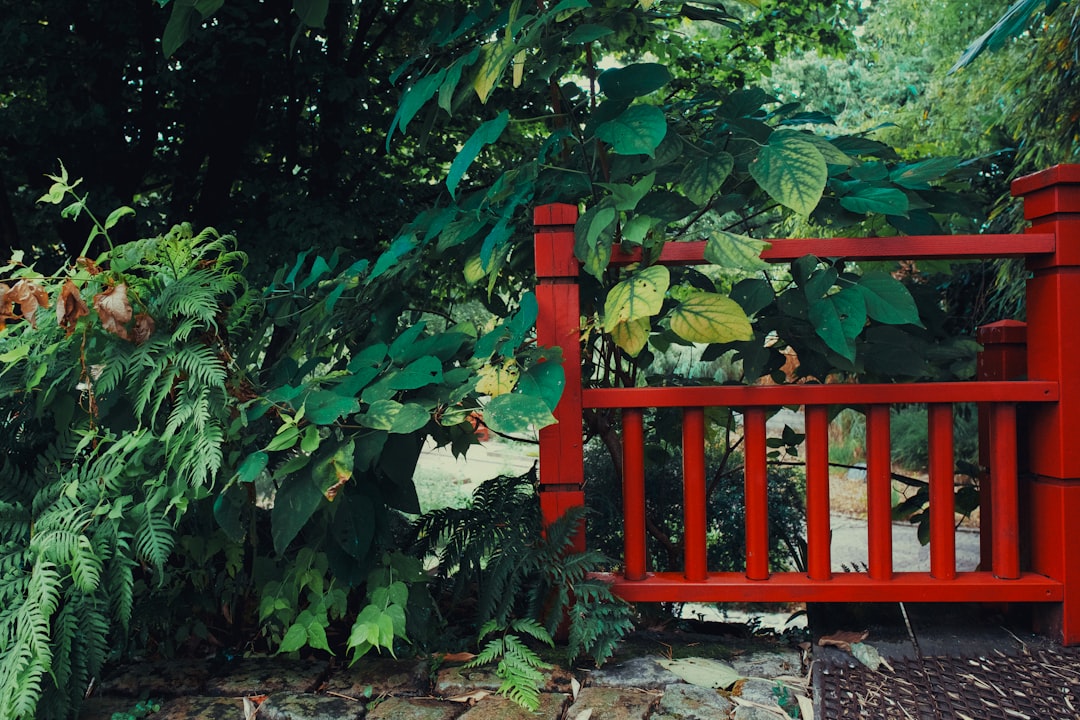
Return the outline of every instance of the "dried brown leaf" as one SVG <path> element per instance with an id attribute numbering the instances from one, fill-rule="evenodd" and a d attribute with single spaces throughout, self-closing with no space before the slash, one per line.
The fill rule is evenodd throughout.
<path id="1" fill-rule="evenodd" d="M 141 344 L 150 338 L 156 328 L 153 318 L 148 313 L 140 313 L 135 316 L 134 325 L 131 334 L 131 339 L 136 345 Z"/>
<path id="2" fill-rule="evenodd" d="M 35 313 L 39 307 L 50 308 L 47 292 L 40 286 L 30 280 L 23 279 L 18 282 L 6 293 L 7 301 L 19 304 L 20 308 L 20 316 L 29 321 L 32 327 L 36 328 L 36 322 Z"/>
<path id="3" fill-rule="evenodd" d="M 104 292 L 96 294 L 93 299 L 93 306 L 98 313 L 104 329 L 124 339 L 129 339 L 129 334 L 125 326 L 132 319 L 133 311 L 127 296 L 127 284 L 121 283 Z"/>
<path id="4" fill-rule="evenodd" d="M 90 275 L 93 276 L 101 273 L 102 271 L 91 258 L 83 257 L 79 257 L 76 261 L 77 264 L 87 270 Z"/>
<path id="5" fill-rule="evenodd" d="M 490 691 L 480 689 L 467 693 L 448 698 L 449 702 L 454 702 L 463 703 L 471 706 L 492 694 Z"/>
<path id="6" fill-rule="evenodd" d="M 830 646 L 837 647 L 850 653 L 852 644 L 863 642 L 869 636 L 869 632 L 865 630 L 863 631 L 838 631 L 830 635 L 822 636 L 818 641 L 818 645 L 823 647 Z"/>
<path id="7" fill-rule="evenodd" d="M 0 283 L 0 330 L 5 329 L 7 320 L 16 318 L 13 312 L 13 302 L 10 296 L 11 288 L 6 284 Z"/>
<path id="8" fill-rule="evenodd" d="M 58 323 L 66 332 L 69 337 L 74 331 L 79 318 L 89 315 L 89 308 L 82 299 L 79 288 L 68 278 L 63 285 L 56 306 L 56 312 Z"/>
<path id="9" fill-rule="evenodd" d="M 455 653 L 450 653 L 442 655 L 443 662 L 468 662 L 475 659 L 476 655 L 469 652 L 457 652 Z"/>

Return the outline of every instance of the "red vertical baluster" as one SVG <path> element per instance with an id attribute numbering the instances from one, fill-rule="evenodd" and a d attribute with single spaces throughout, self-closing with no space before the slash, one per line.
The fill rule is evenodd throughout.
<path id="1" fill-rule="evenodd" d="M 706 538 L 705 431 L 703 408 L 685 408 L 683 412 L 683 448 L 684 556 L 684 572 L 688 581 L 704 581 L 707 575 Z"/>
<path id="2" fill-rule="evenodd" d="M 993 525 L 992 566 L 995 577 L 1006 579 L 1015 579 L 1019 577 L 1019 513 L 1018 502 L 1016 405 L 1008 402 L 992 405 L 990 438 L 991 444 L 990 473 L 992 480 L 992 505 L 994 516 Z"/>
<path id="3" fill-rule="evenodd" d="M 928 406 L 929 432 L 929 499 L 931 575 L 939 580 L 954 579 L 956 575 L 955 552 L 954 455 L 952 408 L 949 404 L 935 403 Z"/>
<path id="4" fill-rule="evenodd" d="M 888 405 L 875 405 L 869 407 L 866 413 L 867 453 L 867 495 L 869 576 L 876 580 L 889 580 L 893 575 L 892 556 L 891 470 L 890 409 Z"/>
<path id="5" fill-rule="evenodd" d="M 556 521 L 570 508 L 584 504 L 583 481 L 582 413 L 580 336 L 579 265 L 573 253 L 577 206 L 564 204 L 537 206 L 534 211 L 534 253 L 537 281 L 535 292 L 538 305 L 538 315 L 536 323 L 537 345 L 562 348 L 565 384 L 561 399 L 553 413 L 558 422 L 539 431 L 540 493 L 541 511 L 545 527 Z M 584 527 L 575 535 L 574 550 L 585 550 Z"/>
<path id="6" fill-rule="evenodd" d="M 746 409 L 743 420 L 745 464 L 744 468 L 746 550 L 746 578 L 753 580 L 765 580 L 769 577 L 768 554 L 769 542 L 767 452 L 766 445 L 766 414 L 763 408 L 755 407 Z"/>
<path id="7" fill-rule="evenodd" d="M 810 406 L 805 409 L 806 444 L 807 517 L 808 573 L 810 578 L 816 580 L 827 580 L 831 578 L 831 563 L 830 546 L 831 538 L 828 461 L 828 414 L 826 406 Z"/>
<path id="8" fill-rule="evenodd" d="M 622 418 L 623 440 L 623 497 L 624 519 L 625 576 L 629 580 L 642 580 L 646 574 L 646 539 L 643 416 L 641 409 L 623 409 Z"/>

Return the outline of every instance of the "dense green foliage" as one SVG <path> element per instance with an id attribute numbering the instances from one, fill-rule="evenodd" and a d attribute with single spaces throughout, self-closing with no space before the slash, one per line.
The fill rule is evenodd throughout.
<path id="1" fill-rule="evenodd" d="M 0 102 L 0 252 L 13 256 L 0 275 L 0 639 L 0 718 L 72 716 L 89 681 L 112 655 L 192 650 L 363 653 L 434 645 L 448 599 L 474 588 L 480 602 L 471 620 L 488 643 L 478 660 L 499 662 L 506 694 L 531 703 L 538 658 L 523 638 L 546 642 L 567 610 L 572 653 L 602 662 L 627 626 L 627 609 L 585 574 L 604 561 L 596 554 L 563 554 L 580 518 L 570 517 L 541 544 L 530 479 L 503 480 L 486 487 L 467 512 L 440 511 L 420 522 L 417 554 L 406 554 L 408 515 L 419 511 L 411 475 L 426 440 L 464 452 L 476 441 L 470 416 L 479 409 L 494 431 L 517 436 L 549 423 L 564 382 L 557 349 L 531 345 L 537 305 L 530 292 L 530 207 L 558 200 L 582 207 L 575 250 L 588 273 L 583 320 L 587 383 L 608 386 L 687 382 L 657 369 L 680 348 L 723 364 L 727 383 L 781 374 L 787 350 L 798 354 L 800 374 L 896 380 L 969 376 L 973 345 L 953 332 L 936 286 L 899 281 L 885 269 L 808 257 L 769 273 L 757 257 L 767 238 L 794 227 L 866 235 L 940 231 L 982 222 L 953 192 L 1049 157 L 1042 149 L 1075 153 L 1075 131 L 1045 126 L 1075 121 L 1075 67 L 1053 53 L 1077 33 L 1075 2 L 1046 15 L 1033 62 L 1009 76 L 1012 89 L 1048 65 L 1035 94 L 1009 96 L 1017 126 L 968 118 L 950 140 L 921 141 L 960 117 L 961 95 L 949 90 L 949 123 L 902 124 L 888 137 L 834 124 L 834 108 L 807 91 L 791 102 L 766 77 L 785 54 L 849 55 L 859 47 L 857 24 L 882 47 L 863 64 L 881 63 L 899 22 L 923 39 L 940 29 L 932 18 L 904 22 L 905 0 L 883 2 L 869 13 L 858 3 L 748 1 L 734 7 L 677 0 L 447 3 L 210 0 L 76 6 L 1 1 L 0 64 L 6 71 Z M 121 207 L 100 221 L 62 168 L 41 201 L 64 206 L 62 223 L 34 209 L 42 190 L 38 174 L 60 155 L 87 177 L 100 205 Z M 653 263 L 663 242 L 702 238 L 715 269 L 666 269 Z M 1026 138 L 1015 163 L 966 164 L 953 156 L 998 151 L 990 137 Z M 617 457 L 617 418 L 597 411 L 586 418 L 588 429 Z M 458 308 L 475 299 L 495 316 L 487 326 L 466 320 Z M 618 268 L 610 260 L 619 249 L 640 250 L 642 262 Z M 983 77 L 977 109 L 1003 102 Z M 669 465 L 673 445 L 657 438 L 657 466 Z M 424 574 L 420 556 L 441 557 L 439 577 Z M 918 73 L 943 64 L 924 39 L 927 49 Z M 948 38 L 977 35 L 954 17 Z M 162 217 L 193 219 L 159 234 Z M 729 487 L 719 462 L 714 490 Z M 953 77 L 969 79 L 985 56 Z M 780 503 L 798 487 L 782 479 Z M 799 525 L 786 516 L 777 538 Z"/>

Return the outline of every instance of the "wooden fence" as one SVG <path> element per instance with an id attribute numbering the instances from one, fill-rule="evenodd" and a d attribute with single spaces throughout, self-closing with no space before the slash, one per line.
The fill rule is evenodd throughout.
<path id="1" fill-rule="evenodd" d="M 1063 165 L 1015 181 L 1012 194 L 1023 197 L 1029 228 L 1025 234 L 775 240 L 761 257 L 769 262 L 787 262 L 807 255 L 854 260 L 897 260 L 1023 257 L 1031 274 L 1027 289 L 1027 324 L 1006 321 L 980 329 L 979 379 L 969 382 L 686 387 L 584 388 L 580 338 L 579 264 L 573 254 L 576 207 L 558 204 L 534 209 L 539 344 L 562 347 L 567 386 L 555 414 L 559 423 L 540 431 L 540 503 L 547 523 L 584 502 L 582 413 L 591 408 L 620 409 L 623 449 L 624 555 L 620 572 L 610 577 L 616 591 L 630 601 L 982 602 L 1037 603 L 1038 628 L 1072 645 L 1080 641 L 1080 376 L 1073 359 L 1080 358 L 1080 165 Z M 929 419 L 930 572 L 897 571 L 892 564 L 890 405 L 925 402 Z M 746 556 L 743 572 L 710 571 L 706 560 L 705 407 L 726 406 L 741 412 L 744 436 Z M 805 426 L 807 571 L 770 572 L 769 561 L 766 419 L 772 408 L 803 407 Z M 867 571 L 834 573 L 830 553 L 828 411 L 835 406 L 858 407 L 867 417 Z M 651 408 L 682 409 L 684 558 L 682 572 L 651 572 L 646 559 L 644 411 Z M 980 426 L 982 564 L 977 571 L 958 571 L 955 558 L 953 405 L 957 403 L 978 403 Z M 659 261 L 668 264 L 704 263 L 704 243 L 668 243 Z M 629 263 L 638 258 L 615 251 L 614 263 Z"/>

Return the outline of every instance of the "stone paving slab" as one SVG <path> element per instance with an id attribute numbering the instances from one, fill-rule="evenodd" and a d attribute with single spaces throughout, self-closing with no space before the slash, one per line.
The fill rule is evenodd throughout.
<path id="1" fill-rule="evenodd" d="M 587 687 L 582 689 L 567 713 L 568 720 L 577 720 L 583 716 L 587 717 L 591 720 L 646 720 L 661 697 L 661 693 L 622 688 L 602 687 Z"/>
<path id="2" fill-rule="evenodd" d="M 257 717 L 261 720 L 359 720 L 364 717 L 365 707 L 363 703 L 335 696 L 306 693 L 276 693 L 266 698 L 259 706 Z"/>
<path id="3" fill-rule="evenodd" d="M 374 707 L 368 711 L 367 720 L 454 720 L 464 713 L 467 708 L 466 704 L 449 702 L 433 698 L 400 698 L 392 697 L 377 703 Z"/>
<path id="4" fill-rule="evenodd" d="M 424 696 L 431 693 L 431 684 L 427 662 L 415 660 L 400 660 L 372 655 L 362 658 L 350 667 L 335 668 L 325 685 L 325 690 L 352 698 L 367 698 L 385 696 Z"/>
<path id="5" fill-rule="evenodd" d="M 116 671 L 101 684 L 100 692 L 111 695 L 122 695 L 137 698 L 142 696 L 167 698 L 202 694 L 204 684 L 210 679 L 216 662 L 207 660 L 168 660 L 128 665 Z"/>
<path id="6" fill-rule="evenodd" d="M 505 697 L 497 696 L 489 696 L 481 700 L 462 715 L 458 720 L 560 720 L 571 696 L 560 693 L 543 693 L 540 699 L 540 708 L 535 712 L 528 711 Z"/>
<path id="7" fill-rule="evenodd" d="M 298 660 L 270 657 L 266 658 L 244 658 L 229 662 L 220 669 L 219 674 L 206 680 L 204 687 L 207 695 L 242 697 L 254 695 L 267 695 L 279 692 L 309 692 L 317 688 L 326 675 L 329 665 L 326 661 Z"/>
<path id="8" fill-rule="evenodd" d="M 449 697 L 460 695 L 479 689 L 494 692 L 501 686 L 502 681 L 491 667 L 469 668 L 459 666 L 443 668 L 439 670 L 433 694 Z M 573 674 L 558 666 L 546 671 L 546 681 L 540 692 L 549 693 L 570 693 Z"/>

